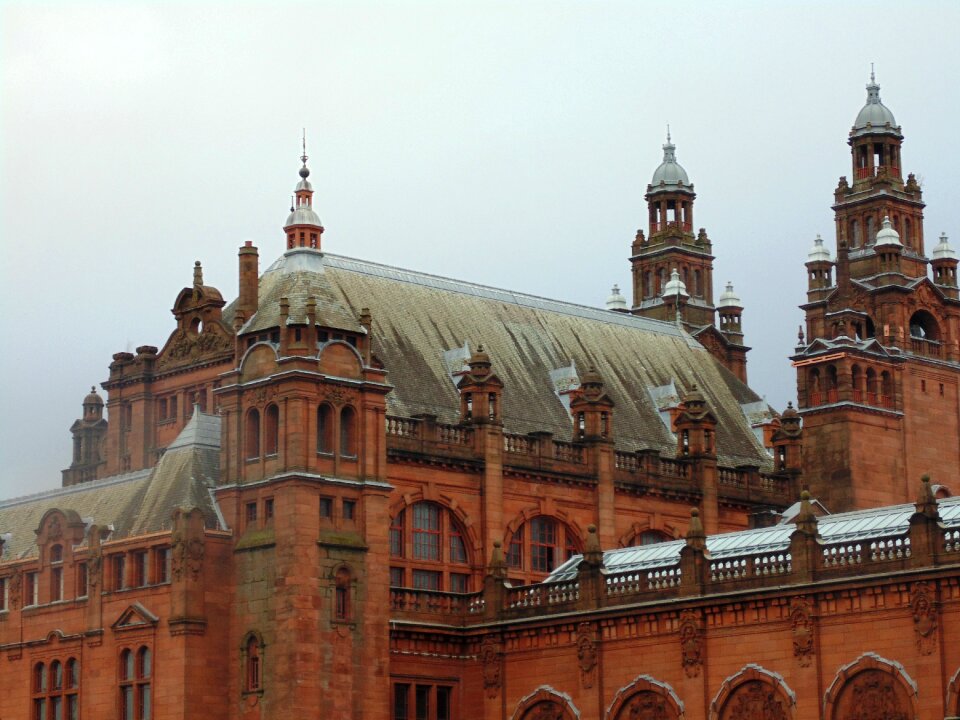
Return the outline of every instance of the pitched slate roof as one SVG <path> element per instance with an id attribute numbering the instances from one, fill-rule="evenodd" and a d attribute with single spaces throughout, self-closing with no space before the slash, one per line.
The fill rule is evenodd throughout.
<path id="1" fill-rule="evenodd" d="M 191 420 L 153 468 L 0 502 L 0 535 L 9 535 L 3 549 L 4 561 L 37 555 L 35 532 L 45 511 L 55 508 L 74 511 L 89 524 L 103 527 L 113 525 L 112 538 L 146 534 L 170 528 L 175 508 L 198 508 L 203 512 L 207 527 L 220 527 L 218 512 L 208 489 L 214 486 L 219 474 L 220 417 L 196 412 Z"/>
<path id="2" fill-rule="evenodd" d="M 672 456 L 677 444 L 659 414 L 649 390 L 674 383 L 681 395 L 697 383 L 718 420 L 717 444 L 721 464 L 769 466 L 771 460 L 751 429 L 740 406 L 761 400 L 676 324 L 508 291 L 300 248 L 286 253 L 262 274 L 259 287 L 260 307 L 241 332 L 257 331 L 280 325 L 279 297 L 290 298 L 289 322 L 304 322 L 306 299 L 317 296 L 317 324 L 361 332 L 357 319 L 362 307 L 369 307 L 373 317 L 373 351 L 383 362 L 394 390 L 388 397 L 388 412 L 399 415 L 434 414 L 443 422 L 458 422 L 459 399 L 443 353 L 467 345 L 474 350 L 481 342 L 493 361 L 493 370 L 505 384 L 502 407 L 505 429 L 510 432 L 552 431 L 559 439 L 570 439 L 573 425 L 550 377 L 551 371 L 570 366 L 572 359 L 581 373 L 593 364 L 604 379 L 607 392 L 615 402 L 614 435 L 620 449 L 652 448 Z M 224 312 L 226 322 L 232 322 L 232 304 Z"/>
<path id="3" fill-rule="evenodd" d="M 862 543 L 868 540 L 906 534 L 909 530 L 909 519 L 916 509 L 913 503 L 828 515 L 817 518 L 817 530 L 823 544 Z M 786 552 L 790 545 L 790 536 L 797 528 L 791 521 L 772 526 L 710 536 L 705 540 L 712 560 L 723 560 L 760 554 Z M 672 566 L 680 562 L 680 552 L 686 541 L 681 539 L 652 545 L 621 548 L 604 552 L 604 565 L 609 573 L 633 572 Z M 960 528 L 960 497 L 940 499 L 937 504 L 941 523 L 948 528 Z M 553 571 L 546 581 L 562 581 L 575 578 L 582 555 L 576 555 Z"/>

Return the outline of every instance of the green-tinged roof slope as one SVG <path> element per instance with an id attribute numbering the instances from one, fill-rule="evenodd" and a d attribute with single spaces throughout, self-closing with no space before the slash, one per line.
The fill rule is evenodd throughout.
<path id="1" fill-rule="evenodd" d="M 204 514 L 206 526 L 214 529 L 221 526 L 217 509 L 209 491 L 215 484 L 219 471 L 220 418 L 195 411 L 194 416 L 153 468 L 0 502 L 0 535 L 7 536 L 3 551 L 3 561 L 37 555 L 35 531 L 46 511 L 52 508 L 75 511 L 88 525 L 113 526 L 111 538 L 140 535 L 171 528 L 173 511 L 177 508 L 199 508 Z"/>
<path id="2" fill-rule="evenodd" d="M 572 421 L 558 391 L 566 378 L 596 366 L 615 404 L 615 441 L 620 449 L 652 448 L 672 456 L 677 444 L 659 413 L 671 395 L 680 397 L 696 383 L 719 421 L 717 440 L 721 464 L 770 466 L 770 458 L 756 437 L 740 406 L 761 400 L 676 324 L 567 303 L 409 271 L 306 249 L 290 250 L 261 275 L 259 288 L 260 308 L 240 332 L 258 331 L 280 325 L 279 298 L 289 297 L 289 322 L 306 322 L 306 298 L 317 297 L 317 325 L 360 331 L 357 319 L 363 307 L 369 307 L 373 317 L 373 351 L 385 366 L 394 391 L 388 396 L 388 412 L 399 415 L 435 414 L 441 422 L 457 422 L 459 401 L 452 373 L 459 371 L 470 351 L 482 343 L 491 358 L 494 371 L 505 384 L 502 407 L 505 429 L 510 432 L 552 431 L 560 440 L 571 438 Z M 233 305 L 225 308 L 225 321 L 232 321 Z"/>

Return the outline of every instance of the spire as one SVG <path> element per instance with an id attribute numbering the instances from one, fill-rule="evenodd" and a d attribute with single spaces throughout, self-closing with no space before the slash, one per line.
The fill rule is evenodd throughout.
<path id="1" fill-rule="evenodd" d="M 668 124 L 667 129 L 667 138 L 666 143 L 662 146 L 664 153 L 663 161 L 666 162 L 676 163 L 676 146 L 672 143 L 670 130 Z"/>
<path id="2" fill-rule="evenodd" d="M 300 179 L 295 188 L 290 213 L 287 218 L 284 228 L 286 234 L 288 250 L 307 248 L 320 251 L 320 237 L 324 230 L 320 219 L 314 211 L 312 207 L 313 188 L 309 180 L 310 171 L 307 166 L 308 156 L 306 151 L 305 128 L 302 135 L 302 150 L 300 158 L 302 165 L 298 172 Z"/>
<path id="3" fill-rule="evenodd" d="M 203 285 L 203 274 L 201 262 L 196 259 L 193 274 L 193 285 L 194 289 L 200 289 Z"/>

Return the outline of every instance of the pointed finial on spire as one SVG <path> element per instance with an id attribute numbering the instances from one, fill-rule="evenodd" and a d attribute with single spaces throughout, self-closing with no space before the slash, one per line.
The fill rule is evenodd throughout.
<path id="1" fill-rule="evenodd" d="M 670 126 L 668 122 L 667 127 L 667 144 L 671 143 L 671 137 Z"/>
<path id="2" fill-rule="evenodd" d="M 875 79 L 874 64 L 875 63 L 871 62 L 871 71 L 870 80 L 871 84 L 875 84 Z"/>
<path id="3" fill-rule="evenodd" d="M 203 278 L 201 262 L 197 259 L 195 262 L 193 277 L 193 282 L 194 288 L 199 289 L 203 284 Z"/>
<path id="4" fill-rule="evenodd" d="M 304 127 L 302 137 L 302 154 L 300 158 L 302 162 L 302 166 L 299 172 L 300 177 L 306 180 L 310 173 L 309 169 L 307 167 L 307 161 L 309 158 L 306 152 L 305 137 L 305 129 Z"/>

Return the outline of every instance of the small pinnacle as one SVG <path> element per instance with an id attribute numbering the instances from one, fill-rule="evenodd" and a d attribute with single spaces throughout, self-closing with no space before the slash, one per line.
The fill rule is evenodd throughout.
<path id="1" fill-rule="evenodd" d="M 671 143 L 671 137 L 670 126 L 668 122 L 667 127 L 667 144 Z"/>
<path id="2" fill-rule="evenodd" d="M 697 517 L 699 516 L 699 512 L 698 508 L 694 507 L 690 510 L 691 517 Z"/>
<path id="3" fill-rule="evenodd" d="M 870 80 L 871 84 L 875 84 L 875 79 L 874 64 L 875 63 L 871 62 L 871 71 Z"/>

